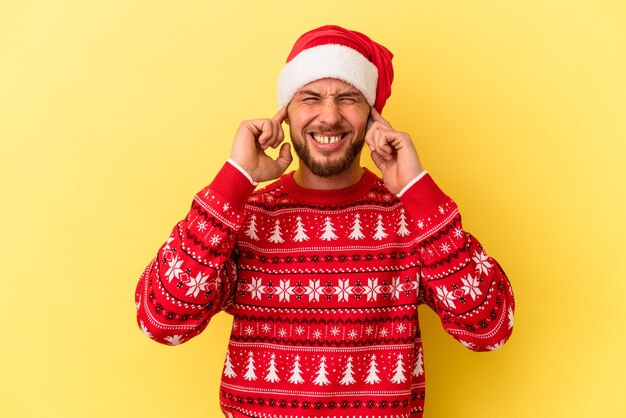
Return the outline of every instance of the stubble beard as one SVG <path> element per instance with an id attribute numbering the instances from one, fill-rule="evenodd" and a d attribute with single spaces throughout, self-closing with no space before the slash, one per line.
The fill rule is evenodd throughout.
<path id="1" fill-rule="evenodd" d="M 292 143 L 296 154 L 302 163 L 314 174 L 320 177 L 333 177 L 341 174 L 348 169 L 359 155 L 364 145 L 364 138 L 352 143 L 342 156 L 338 159 L 325 158 L 321 161 L 314 159 L 311 155 L 307 139 L 302 137 L 298 140 L 293 140 L 294 136 L 292 131 L 291 133 Z"/>

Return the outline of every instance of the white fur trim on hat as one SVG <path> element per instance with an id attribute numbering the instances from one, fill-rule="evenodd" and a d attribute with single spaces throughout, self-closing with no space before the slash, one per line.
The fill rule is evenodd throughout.
<path id="1" fill-rule="evenodd" d="M 278 101 L 280 106 L 287 106 L 297 91 L 302 87 L 310 82 L 325 78 L 337 78 L 350 84 L 362 92 L 369 104 L 373 106 L 375 102 L 378 77 L 378 68 L 365 57 L 354 49 L 339 44 L 327 44 L 306 49 L 301 52 L 285 65 L 279 77 L 278 84 Z"/>

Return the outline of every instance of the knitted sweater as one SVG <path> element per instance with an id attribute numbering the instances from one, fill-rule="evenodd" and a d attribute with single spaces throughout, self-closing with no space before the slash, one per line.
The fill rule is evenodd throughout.
<path id="1" fill-rule="evenodd" d="M 220 400 L 225 417 L 289 418 L 324 417 L 400 418 L 422 416 L 425 396 L 424 356 L 418 320 L 418 304 L 427 303 L 439 316 L 445 330 L 465 346 L 476 351 L 495 350 L 503 345 L 512 332 L 514 301 L 509 281 L 496 261 L 488 256 L 475 238 L 463 230 L 457 206 L 438 187 L 427 173 L 397 197 L 386 189 L 381 179 L 367 170 L 358 184 L 344 190 L 314 191 L 298 187 L 291 172 L 265 188 L 255 191 L 248 178 L 227 162 L 210 185 L 196 195 L 188 215 L 177 226 L 140 278 L 136 292 L 138 323 L 146 335 L 161 343 L 177 345 L 200 333 L 215 313 L 225 309 L 234 319 L 220 387 Z"/>

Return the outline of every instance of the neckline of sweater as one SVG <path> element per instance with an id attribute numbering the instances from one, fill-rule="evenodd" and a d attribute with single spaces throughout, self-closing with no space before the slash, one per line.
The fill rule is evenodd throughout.
<path id="1" fill-rule="evenodd" d="M 286 194 L 296 200 L 306 202 L 318 204 L 337 204 L 351 202 L 363 197 L 369 192 L 373 184 L 377 179 L 376 175 L 366 168 L 364 168 L 364 173 L 360 180 L 354 185 L 346 188 L 331 190 L 318 190 L 305 188 L 297 184 L 293 177 L 296 171 L 289 172 L 283 176 L 282 181 Z"/>

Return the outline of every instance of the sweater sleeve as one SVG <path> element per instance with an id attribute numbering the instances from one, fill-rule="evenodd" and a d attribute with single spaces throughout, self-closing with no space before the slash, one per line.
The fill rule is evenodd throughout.
<path id="1" fill-rule="evenodd" d="M 459 212 L 455 203 L 443 193 L 427 173 L 407 189 L 399 197 L 421 234 L 419 251 L 420 263 L 420 291 L 421 301 L 427 303 L 438 315 L 446 331 L 465 346 L 475 351 L 485 351 L 498 349 L 507 341 L 512 332 L 514 308 L 514 295 L 509 280 L 496 260 L 487 255 L 479 241 L 463 229 Z"/>
<path id="2" fill-rule="evenodd" d="M 236 270 L 233 254 L 236 242 L 236 234 L 243 220 L 242 212 L 247 199 L 254 189 L 254 185 L 232 164 L 226 163 L 209 186 L 200 191 L 194 198 L 189 213 L 174 228 L 171 234 L 142 274 L 136 288 L 135 299 L 137 310 L 137 323 L 147 336 L 163 344 L 178 345 L 199 334 L 207 325 L 212 316 L 228 306 L 236 285 Z"/>

